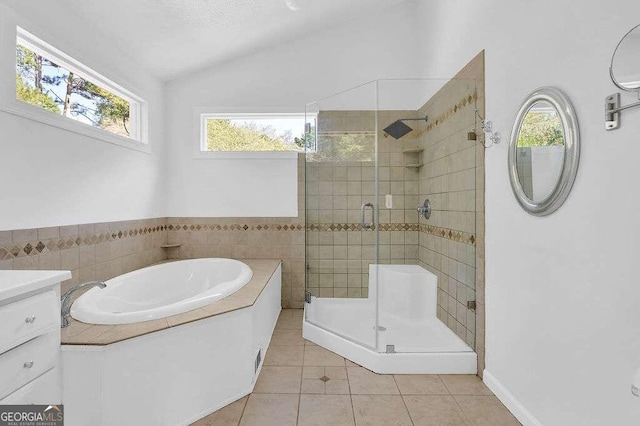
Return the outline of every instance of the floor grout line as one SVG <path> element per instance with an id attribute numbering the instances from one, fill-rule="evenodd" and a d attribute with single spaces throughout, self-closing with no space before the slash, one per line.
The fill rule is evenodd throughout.
<path id="1" fill-rule="evenodd" d="M 474 422 L 470 419 L 464 411 L 459 403 L 456 398 L 455 395 L 451 394 L 451 396 L 453 399 L 456 405 L 459 409 L 465 423 L 469 425 L 473 425 Z"/>
<path id="2" fill-rule="evenodd" d="M 407 413 L 412 424 L 413 425 L 415 426 L 413 419 L 409 410 L 404 399 L 404 396 L 400 390 L 396 380 L 396 378 L 394 374 L 391 375 L 397 388 L 404 406 Z"/>
<path id="3" fill-rule="evenodd" d="M 251 394 L 250 394 L 246 396 L 246 399 L 242 409 L 241 414 L 238 420 L 237 426 L 239 426 L 241 422 L 245 412 L 246 407 L 248 403 L 249 398 Z"/>

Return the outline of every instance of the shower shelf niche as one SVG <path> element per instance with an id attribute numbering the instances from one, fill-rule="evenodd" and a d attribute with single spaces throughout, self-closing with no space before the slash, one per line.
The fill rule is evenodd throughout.
<path id="1" fill-rule="evenodd" d="M 402 150 L 403 154 L 405 154 L 408 159 L 408 164 L 407 162 L 404 167 L 417 170 L 424 165 L 421 161 L 420 157 L 424 149 L 419 147 L 409 147 Z"/>

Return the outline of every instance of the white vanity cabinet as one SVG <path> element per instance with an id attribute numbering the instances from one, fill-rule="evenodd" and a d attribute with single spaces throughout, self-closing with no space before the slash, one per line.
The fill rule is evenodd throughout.
<path id="1" fill-rule="evenodd" d="M 0 404 L 62 404 L 60 361 L 60 282 L 72 278 L 69 271 L 0 271 Z"/>

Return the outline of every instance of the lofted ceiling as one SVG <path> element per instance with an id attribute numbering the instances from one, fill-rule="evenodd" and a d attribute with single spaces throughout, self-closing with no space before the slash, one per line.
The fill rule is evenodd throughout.
<path id="1" fill-rule="evenodd" d="M 235 59 L 252 52 L 302 37 L 306 34 L 333 26 L 359 16 L 399 3 L 404 0 L 134 0 L 89 1 L 85 0 L 56 0 L 56 5 L 65 8 L 79 19 L 86 22 L 100 34 L 114 42 L 118 48 L 136 60 L 154 74 L 165 80 L 208 66 Z"/>

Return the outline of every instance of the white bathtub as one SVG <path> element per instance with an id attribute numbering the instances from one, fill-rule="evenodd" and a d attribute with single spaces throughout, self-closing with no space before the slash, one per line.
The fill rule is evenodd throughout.
<path id="1" fill-rule="evenodd" d="M 81 322 L 96 324 L 127 324 L 158 319 L 182 313 L 202 307 L 235 293 L 251 280 L 253 273 L 249 266 L 237 260 L 217 258 L 185 260 L 152 266 L 131 272 L 106 281 L 106 289 L 93 288 L 78 298 L 71 307 L 71 316 Z"/>
<path id="2" fill-rule="evenodd" d="M 276 261 L 246 260 L 247 264 L 253 269 L 256 283 L 267 282 L 261 292 L 247 297 L 256 299 L 252 305 L 105 345 L 65 344 L 61 345 L 63 401 L 65 405 L 65 426 L 110 426 L 133 425 L 187 426 L 252 392 L 264 360 L 281 308 L 282 268 Z M 124 329 L 133 327 L 129 325 L 120 325 Z M 264 266 L 266 262 L 271 262 L 268 268 Z"/>

